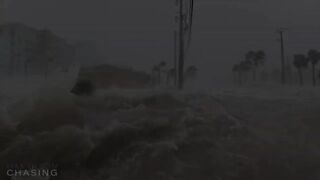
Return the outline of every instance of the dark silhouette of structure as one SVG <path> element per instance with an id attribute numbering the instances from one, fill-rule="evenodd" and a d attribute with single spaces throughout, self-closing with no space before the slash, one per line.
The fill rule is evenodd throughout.
<path id="1" fill-rule="evenodd" d="M 71 91 L 71 93 L 75 94 L 76 95 L 82 96 L 86 95 L 84 96 L 89 96 L 93 94 L 95 89 L 93 83 L 89 80 L 78 80 L 75 85 Z"/>

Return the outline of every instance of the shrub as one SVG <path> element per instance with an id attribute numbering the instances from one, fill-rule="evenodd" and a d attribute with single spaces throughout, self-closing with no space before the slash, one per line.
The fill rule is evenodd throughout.
<path id="1" fill-rule="evenodd" d="M 54 131 L 41 133 L 37 135 L 33 136 L 18 136 L 5 150 L 0 153 L 0 165 L 13 164 L 34 164 L 53 163 L 59 166 L 59 168 L 73 168 L 79 166 L 87 157 L 93 146 L 93 145 L 88 135 L 81 130 L 77 128 L 73 127 L 61 127 Z"/>
<path id="2" fill-rule="evenodd" d="M 14 126 L 7 122 L 2 119 L 0 119 L 0 152 L 6 148 L 14 139 L 17 135 L 17 133 L 14 128 Z"/>
<path id="3" fill-rule="evenodd" d="M 43 98 L 42 96 L 35 100 L 34 104 L 31 110 L 25 114 L 19 122 L 21 122 L 17 126 L 17 130 L 22 133 L 29 134 L 34 134 L 40 132 L 49 131 L 64 126 L 68 126 L 84 127 L 84 120 L 82 115 L 80 111 L 73 101 L 70 96 L 64 95 L 45 95 Z"/>
<path id="4" fill-rule="evenodd" d="M 71 91 L 74 94 L 81 96 L 89 96 L 93 94 L 95 90 L 95 88 L 93 84 L 90 80 L 78 80 L 75 85 Z"/>

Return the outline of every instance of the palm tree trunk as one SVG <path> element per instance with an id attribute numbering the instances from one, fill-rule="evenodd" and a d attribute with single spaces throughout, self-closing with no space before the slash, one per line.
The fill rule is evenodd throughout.
<path id="1" fill-rule="evenodd" d="M 24 64 L 24 73 L 25 77 L 28 77 L 28 61 L 25 61 Z"/>
<path id="2" fill-rule="evenodd" d="M 315 87 L 316 86 L 316 82 L 315 71 L 315 66 L 316 65 L 312 64 L 312 76 L 313 86 Z"/>
<path id="3" fill-rule="evenodd" d="M 242 85 L 242 73 L 243 72 L 239 71 L 239 77 L 238 75 L 239 85 Z"/>
<path id="4" fill-rule="evenodd" d="M 170 84 L 170 74 L 171 73 L 167 72 L 167 76 L 166 81 L 167 86 L 171 85 Z"/>
<path id="5" fill-rule="evenodd" d="M 299 80 L 301 87 L 303 84 L 303 76 L 301 68 L 298 69 L 299 76 Z"/>
<path id="6" fill-rule="evenodd" d="M 247 71 L 245 72 L 244 73 L 244 83 L 247 83 L 249 78 L 248 77 L 248 73 L 250 72 Z"/>
<path id="7" fill-rule="evenodd" d="M 46 62 L 44 76 L 46 80 L 48 78 L 49 64 L 50 63 Z"/>
<path id="8" fill-rule="evenodd" d="M 151 76 L 151 80 L 152 86 L 155 86 L 156 84 L 156 76 L 154 71 L 152 69 Z"/>
<path id="9" fill-rule="evenodd" d="M 158 84 L 160 85 L 162 81 L 161 80 L 161 70 L 159 70 L 158 73 Z"/>

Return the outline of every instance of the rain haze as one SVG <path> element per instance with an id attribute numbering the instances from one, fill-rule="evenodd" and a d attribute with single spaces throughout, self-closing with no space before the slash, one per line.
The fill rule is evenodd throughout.
<path id="1" fill-rule="evenodd" d="M 173 62 L 173 37 L 175 8 L 173 0 L 139 0 L 135 1 L 127 0 L 118 1 L 114 0 L 103 1 L 97 0 L 63 0 L 12 0 L 7 2 L 7 16 L 12 21 L 21 22 L 41 28 L 48 27 L 61 36 L 71 39 L 87 39 L 96 42 L 103 57 L 102 61 L 131 66 L 148 71 L 155 62 L 162 61 Z M 292 58 L 292 51 L 304 52 L 311 47 L 319 47 L 320 43 L 319 27 L 314 20 L 320 13 L 317 8 L 320 4 L 318 0 L 271 0 L 267 1 L 263 0 L 197 0 L 195 3 L 194 28 L 191 47 L 188 53 L 187 63 L 197 65 L 200 69 L 206 83 L 213 84 L 230 79 L 230 64 L 243 58 L 246 50 L 263 49 L 268 53 L 267 61 L 274 66 L 280 65 L 280 52 L 279 35 L 275 33 L 278 28 L 285 27 L 289 29 L 285 37 L 286 50 L 288 58 Z"/>
<path id="2" fill-rule="evenodd" d="M 0 180 L 320 180 L 320 174 L 320 23 L 316 22 L 320 14 L 320 0 L 122 0 L 0 0 Z"/>

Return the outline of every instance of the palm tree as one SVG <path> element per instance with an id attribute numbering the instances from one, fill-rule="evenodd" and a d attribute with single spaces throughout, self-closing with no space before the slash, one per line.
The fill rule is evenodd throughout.
<path id="1" fill-rule="evenodd" d="M 303 68 L 307 68 L 308 66 L 308 59 L 305 55 L 301 54 L 296 54 L 298 55 L 294 55 L 294 61 L 293 63 L 296 68 L 297 68 L 299 76 L 299 79 L 300 85 L 303 85 L 303 75 L 302 70 Z"/>
<path id="2" fill-rule="evenodd" d="M 255 55 L 255 51 L 251 51 L 253 50 L 249 51 L 245 54 L 245 58 L 246 60 L 250 60 L 250 61 L 254 59 Z"/>
<path id="3" fill-rule="evenodd" d="M 232 68 L 232 70 L 235 84 L 238 80 L 239 85 L 240 83 L 241 85 L 241 68 L 239 64 L 235 64 Z"/>
<path id="4" fill-rule="evenodd" d="M 252 62 L 253 63 L 256 56 L 256 55 L 255 51 L 250 51 L 246 53 L 245 56 L 245 60 L 248 64 L 248 62 Z M 255 80 L 255 68 L 252 68 L 253 72 L 252 71 L 253 75 L 252 73 L 253 77 L 252 75 L 253 80 Z"/>
<path id="5" fill-rule="evenodd" d="M 253 61 L 253 65 L 254 65 L 253 69 L 254 73 L 254 80 L 256 80 L 256 69 L 260 66 L 264 65 L 266 56 L 265 52 L 261 50 L 257 51 L 256 50 L 255 55 Z"/>
<path id="6" fill-rule="evenodd" d="M 320 52 L 316 51 L 318 50 L 311 49 L 310 51 L 309 49 L 308 55 L 308 59 L 310 62 L 312 66 L 312 78 L 313 86 L 316 86 L 316 81 L 315 68 L 318 63 L 320 60 Z"/>
<path id="7" fill-rule="evenodd" d="M 167 74 L 167 78 L 166 82 L 167 80 L 167 85 L 169 85 L 171 80 L 174 80 L 174 84 L 175 82 L 176 72 L 175 68 L 170 68 L 172 69 L 168 70 Z"/>
<path id="8" fill-rule="evenodd" d="M 154 85 L 163 83 L 162 82 L 162 73 L 166 73 L 167 72 L 166 68 L 167 64 L 165 61 L 161 61 L 160 63 L 154 66 L 153 66 L 152 70 L 153 84 Z"/>
<path id="9" fill-rule="evenodd" d="M 161 85 L 162 81 L 162 73 L 166 74 L 166 70 L 167 72 L 166 68 L 167 64 L 165 61 L 161 61 L 158 65 L 159 71 L 159 82 Z"/>
<path id="10" fill-rule="evenodd" d="M 152 84 L 155 85 L 158 83 L 159 83 L 159 78 L 160 80 L 161 74 L 160 69 L 158 65 L 155 65 L 152 69 Z"/>
<path id="11" fill-rule="evenodd" d="M 244 76 L 244 81 L 247 81 L 247 73 L 252 70 L 252 65 L 253 67 L 252 61 L 248 60 L 244 60 L 246 61 L 242 61 L 240 64 L 240 68 L 242 73 L 244 73 L 245 77 Z"/>
<path id="12" fill-rule="evenodd" d="M 251 68 L 253 77 L 252 77 L 255 82 L 256 78 L 256 72 L 258 67 L 264 64 L 265 59 L 266 55 L 264 51 L 260 50 L 258 51 L 250 51 L 246 53 L 245 58 L 246 61 L 250 61 L 252 62 L 252 66 Z"/>
<path id="13" fill-rule="evenodd" d="M 194 78 L 197 74 L 198 70 L 196 66 L 192 65 L 193 66 L 190 66 L 187 68 L 185 76 L 188 78 L 186 79 L 190 78 L 188 79 Z"/>

